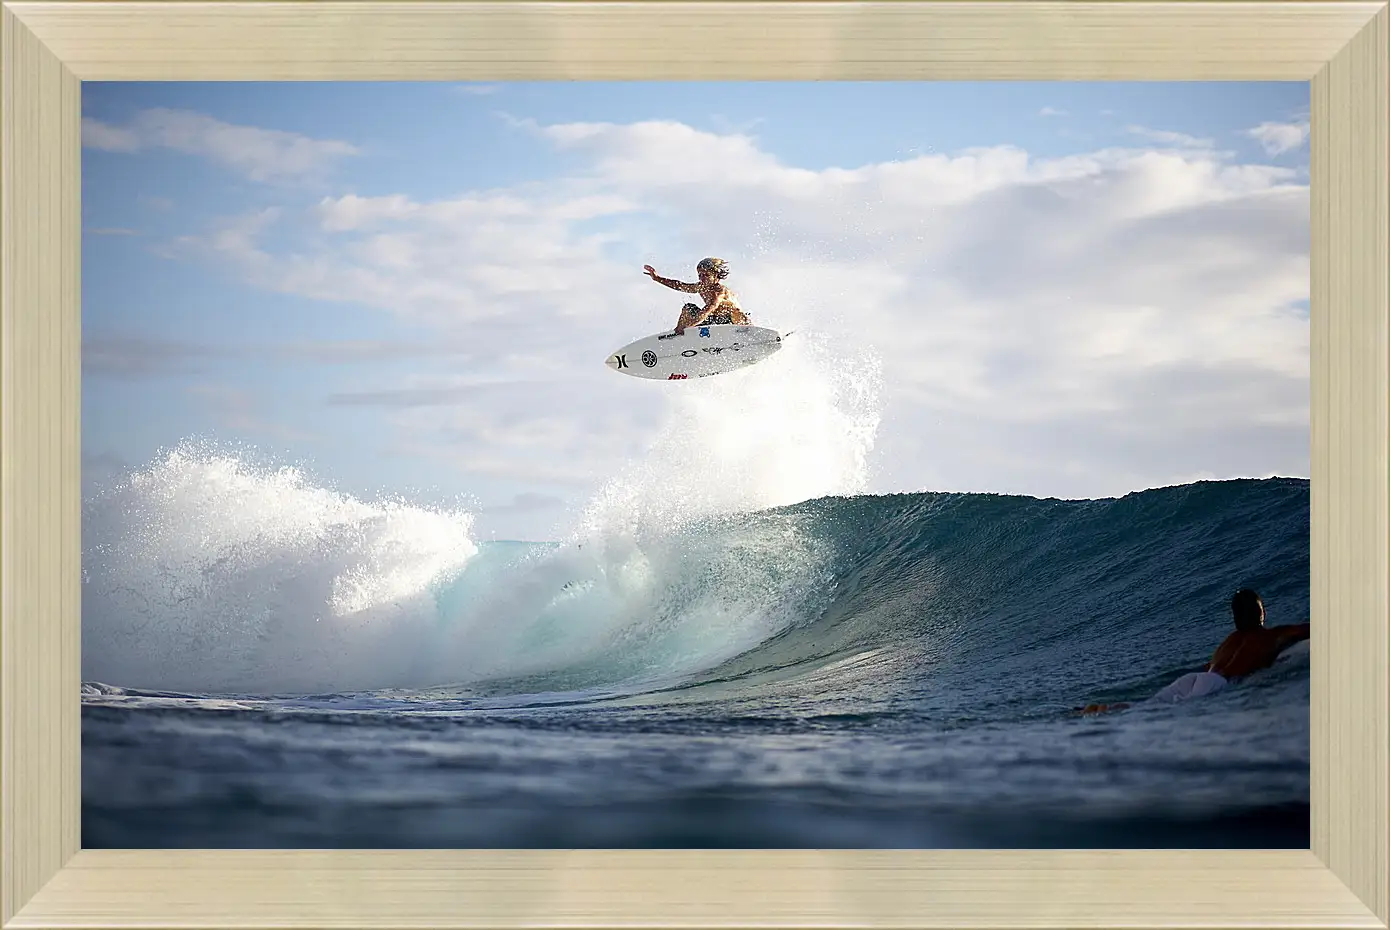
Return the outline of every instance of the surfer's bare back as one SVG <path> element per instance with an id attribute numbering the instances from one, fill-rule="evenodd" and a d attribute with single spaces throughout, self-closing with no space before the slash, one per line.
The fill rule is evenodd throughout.
<path id="1" fill-rule="evenodd" d="M 697 294 L 706 302 L 703 308 L 693 303 L 688 303 L 683 307 L 675 329 L 677 335 L 683 333 L 685 328 L 705 324 L 725 324 L 750 325 L 750 319 L 739 306 L 736 295 L 721 281 L 729 275 L 728 263 L 718 258 L 705 258 L 697 264 L 698 283 L 687 283 L 659 276 L 651 265 L 646 265 L 643 270 L 652 280 L 674 290 Z"/>

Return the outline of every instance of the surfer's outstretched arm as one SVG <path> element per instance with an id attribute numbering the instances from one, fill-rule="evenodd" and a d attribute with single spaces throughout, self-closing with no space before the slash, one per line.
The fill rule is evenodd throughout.
<path id="1" fill-rule="evenodd" d="M 1282 650 L 1297 643 L 1310 638 L 1310 624 L 1306 622 L 1301 624 L 1286 625 L 1269 628 L 1279 637 L 1278 648 Z"/>
<path id="2" fill-rule="evenodd" d="M 656 282 L 674 290 L 690 293 L 694 293 L 698 292 L 698 284 L 685 283 L 678 280 L 665 278 L 658 275 L 651 266 L 644 266 L 644 271 L 650 278 Z"/>

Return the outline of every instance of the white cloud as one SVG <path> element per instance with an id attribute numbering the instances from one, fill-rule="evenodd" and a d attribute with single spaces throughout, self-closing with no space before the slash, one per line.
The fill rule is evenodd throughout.
<path id="1" fill-rule="evenodd" d="M 1068 115 L 1068 111 L 1048 106 L 1044 106 L 1039 112 L 1039 117 L 1064 117 Z"/>
<path id="2" fill-rule="evenodd" d="M 575 383 L 569 378 L 540 376 L 533 369 L 529 375 L 506 382 L 468 385 L 466 378 L 442 376 L 417 380 L 422 386 L 414 396 L 388 395 L 379 398 L 384 404 L 401 403 L 393 419 L 401 428 L 398 450 L 448 463 L 476 477 L 505 479 L 533 488 L 540 485 L 572 492 L 593 487 L 613 468 L 616 457 L 625 460 L 641 455 L 657 425 L 657 404 L 631 406 L 613 384 L 587 390 L 578 398 Z"/>
<path id="3" fill-rule="evenodd" d="M 1185 148 L 1210 148 L 1213 144 L 1213 140 L 1173 131 L 1153 129 L 1145 127 L 1132 125 L 1127 127 L 1127 132 L 1131 134 L 1161 145 Z"/>
<path id="4" fill-rule="evenodd" d="M 1309 136 L 1309 126 L 1308 122 L 1291 123 L 1263 122 L 1258 126 L 1247 131 L 1247 135 L 1259 142 L 1269 155 L 1276 156 L 1301 146 Z"/>
<path id="5" fill-rule="evenodd" d="M 150 109 L 139 112 L 127 126 L 116 126 L 90 118 L 83 119 L 83 143 L 86 147 L 111 152 L 134 153 L 150 149 L 162 148 L 209 158 L 255 181 L 278 181 L 310 178 L 320 175 L 339 159 L 358 154 L 358 149 L 348 143 L 334 140 L 319 140 L 295 133 L 226 123 L 196 112 L 166 109 Z"/>
<path id="6" fill-rule="evenodd" d="M 142 141 L 134 130 L 114 126 L 89 118 L 84 118 L 82 125 L 82 140 L 85 147 L 104 151 L 130 153 L 140 151 Z"/>
<path id="7" fill-rule="evenodd" d="M 356 402 L 387 406 L 401 429 L 400 448 L 447 459 L 462 472 L 556 484 L 595 482 L 635 456 L 667 462 L 669 475 L 683 475 L 676 450 L 715 448 L 734 426 L 718 411 L 757 401 L 772 405 L 747 415 L 763 436 L 784 437 L 793 459 L 742 434 L 707 471 L 771 495 L 760 468 L 793 469 L 813 456 L 840 465 L 806 472 L 799 494 L 847 493 L 866 443 L 825 436 L 877 421 L 861 412 L 837 421 L 846 394 L 830 391 L 811 412 L 795 405 L 824 385 L 857 379 L 866 354 L 879 357 L 883 383 L 871 489 L 959 489 L 1089 497 L 1179 481 L 1186 475 L 1307 474 L 1308 325 L 1297 303 L 1308 298 L 1308 190 L 1290 169 L 1241 162 L 1188 135 L 1135 130 L 1165 148 L 1114 148 L 1054 159 L 1003 146 L 821 171 L 787 165 L 746 135 L 704 132 L 675 122 L 524 124 L 537 139 L 583 156 L 585 171 L 573 177 L 440 201 L 402 197 L 329 197 L 305 213 L 317 228 L 294 256 L 269 254 L 258 238 L 267 217 L 257 216 L 202 243 L 243 263 L 266 287 L 322 299 L 357 302 L 427 323 L 464 354 L 444 368 L 421 367 L 411 383 L 368 386 Z M 790 348 L 748 375 L 672 388 L 619 379 L 600 364 L 615 345 L 671 324 L 684 298 L 641 277 L 642 263 L 688 279 L 696 258 L 720 254 L 735 265 L 731 282 L 758 322 L 800 331 L 816 351 Z M 760 450 L 753 459 L 733 451 L 739 444 Z"/>
<path id="8" fill-rule="evenodd" d="M 452 88 L 455 92 L 467 96 L 490 96 L 499 92 L 503 89 L 503 85 L 497 84 L 488 84 L 470 83 L 466 84 L 454 85 Z"/>

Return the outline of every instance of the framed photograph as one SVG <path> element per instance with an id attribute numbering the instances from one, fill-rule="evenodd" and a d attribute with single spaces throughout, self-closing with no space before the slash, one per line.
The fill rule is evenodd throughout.
<path id="1" fill-rule="evenodd" d="M 2 926 L 1352 926 L 1387 927 L 1391 487 L 1387 4 L 1381 3 L 28 3 L 0 6 L 0 354 Z"/>

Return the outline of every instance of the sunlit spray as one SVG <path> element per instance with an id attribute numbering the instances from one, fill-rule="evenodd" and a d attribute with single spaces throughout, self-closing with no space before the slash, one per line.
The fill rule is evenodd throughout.
<path id="1" fill-rule="evenodd" d="M 83 676 L 144 688 L 239 691 L 299 691 L 403 683 L 418 661 L 411 634 L 436 623 L 432 587 L 455 574 L 479 551 L 470 536 L 472 518 L 467 513 L 424 509 L 399 502 L 367 502 L 313 485 L 300 469 L 255 466 L 232 454 L 182 446 L 89 499 L 84 516 Z"/>

